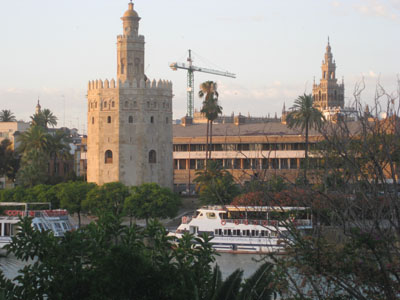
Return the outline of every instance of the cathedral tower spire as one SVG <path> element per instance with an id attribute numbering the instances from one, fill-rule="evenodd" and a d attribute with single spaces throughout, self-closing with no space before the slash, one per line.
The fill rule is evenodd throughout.
<path id="1" fill-rule="evenodd" d="M 336 72 L 336 64 L 331 51 L 331 47 L 330 42 L 328 36 L 328 42 L 326 47 L 326 51 L 324 57 L 321 68 L 322 76 L 318 85 L 314 83 L 313 90 L 314 106 L 318 107 L 321 109 L 326 109 L 334 107 L 344 108 L 344 83 L 339 84 L 337 83 Z"/>

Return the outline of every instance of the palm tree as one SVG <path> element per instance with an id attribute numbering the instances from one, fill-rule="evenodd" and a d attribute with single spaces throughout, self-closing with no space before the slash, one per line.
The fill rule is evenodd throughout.
<path id="1" fill-rule="evenodd" d="M 290 129 L 291 128 L 300 128 L 302 132 L 305 131 L 305 155 L 304 178 L 304 184 L 308 183 L 307 182 L 308 152 L 309 138 L 309 129 L 315 128 L 316 129 L 320 128 L 321 124 L 325 119 L 320 110 L 314 107 L 313 106 L 313 99 L 311 94 L 305 94 L 298 97 L 294 102 L 294 104 L 291 108 L 292 111 L 287 115 L 286 121 Z"/>
<path id="2" fill-rule="evenodd" d="M 41 112 L 41 113 L 43 116 L 43 117 L 45 128 L 48 128 L 48 125 L 51 125 L 53 127 L 57 125 L 57 117 L 48 109 L 43 109 Z"/>
<path id="3" fill-rule="evenodd" d="M 21 134 L 17 138 L 17 142 L 19 142 L 18 150 L 21 154 L 30 151 L 32 148 L 41 152 L 47 152 L 48 148 L 48 142 L 49 136 L 46 132 L 43 127 L 34 125 L 28 129 L 28 130 Z"/>
<path id="4" fill-rule="evenodd" d="M 0 122 L 15 122 L 16 120 L 16 119 L 14 115 L 11 111 L 12 110 L 2 110 L 0 113 Z"/>
<path id="5" fill-rule="evenodd" d="M 199 97 L 201 98 L 205 97 L 201 111 L 205 115 L 207 119 L 206 146 L 206 168 L 207 166 L 207 160 L 211 159 L 212 145 L 212 129 L 213 121 L 217 119 L 218 115 L 222 113 L 222 107 L 218 105 L 218 100 L 217 83 L 212 81 L 206 81 L 200 85 Z"/>
<path id="6" fill-rule="evenodd" d="M 57 130 L 55 134 L 53 135 L 48 135 L 48 144 L 47 151 L 50 158 L 53 162 L 53 167 L 56 164 L 58 159 L 65 161 L 69 160 L 71 158 L 71 154 L 69 153 L 70 149 L 70 147 L 68 143 L 68 134 L 65 132 L 61 130 Z M 54 173 L 54 168 L 53 171 Z"/>
<path id="7" fill-rule="evenodd" d="M 210 282 L 208 294 L 206 296 L 207 299 L 224 299 L 245 300 L 249 299 L 270 300 L 274 296 L 276 296 L 276 291 L 275 279 L 273 273 L 273 266 L 270 262 L 265 262 L 257 269 L 255 273 L 245 280 L 243 278 L 243 271 L 239 269 L 236 270 L 232 273 L 223 281 L 218 265 L 214 267 L 212 279 Z"/>
<path id="8" fill-rule="evenodd" d="M 48 109 L 43 109 L 43 110 L 37 113 L 30 117 L 33 125 L 41 126 L 47 129 L 49 124 L 50 125 L 53 127 L 57 125 L 57 117 Z"/>

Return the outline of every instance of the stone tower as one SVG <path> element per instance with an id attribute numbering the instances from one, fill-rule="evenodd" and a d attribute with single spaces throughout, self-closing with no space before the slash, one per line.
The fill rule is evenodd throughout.
<path id="1" fill-rule="evenodd" d="M 326 51 L 324 59 L 321 66 L 322 72 L 322 77 L 318 85 L 314 83 L 313 88 L 313 94 L 314 106 L 318 107 L 322 110 L 325 110 L 329 108 L 344 108 L 344 83 L 338 84 L 336 77 L 336 64 L 333 58 L 329 41 L 328 37 L 328 43 L 326 47 Z"/>
<path id="2" fill-rule="evenodd" d="M 117 80 L 100 80 L 90 81 L 88 87 L 88 165 L 87 180 L 101 185 L 108 182 L 119 181 L 130 186 L 150 182 L 154 182 L 169 188 L 173 188 L 172 135 L 172 82 L 157 80 L 150 81 L 144 73 L 145 43 L 144 36 L 139 35 L 139 24 L 140 18 L 131 1 L 127 10 L 122 17 L 123 25 L 123 34 L 117 37 Z"/>

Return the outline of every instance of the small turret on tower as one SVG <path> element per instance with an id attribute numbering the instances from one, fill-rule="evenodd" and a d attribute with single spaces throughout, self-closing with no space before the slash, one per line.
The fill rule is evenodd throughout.
<path id="1" fill-rule="evenodd" d="M 135 79 L 140 81 L 140 80 L 145 78 L 144 71 L 144 37 L 139 34 L 139 24 L 140 18 L 138 14 L 134 9 L 134 5 L 131 1 L 128 5 L 128 9 L 121 18 L 123 22 L 123 35 L 119 35 L 117 41 L 117 64 L 118 68 L 117 73 L 117 79 L 123 83 L 127 81 L 131 83 Z"/>
<path id="2" fill-rule="evenodd" d="M 41 107 L 39 97 L 37 103 L 35 110 L 35 114 L 39 114 L 41 111 Z"/>

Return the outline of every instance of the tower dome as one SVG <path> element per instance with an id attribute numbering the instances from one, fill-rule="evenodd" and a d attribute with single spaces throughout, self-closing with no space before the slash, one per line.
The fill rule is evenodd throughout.
<path id="1" fill-rule="evenodd" d="M 138 13 L 134 10 L 134 5 L 131 0 L 131 2 L 128 5 L 128 9 L 124 14 L 122 18 L 122 19 L 127 18 L 139 18 L 139 17 Z"/>

